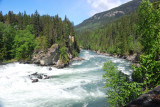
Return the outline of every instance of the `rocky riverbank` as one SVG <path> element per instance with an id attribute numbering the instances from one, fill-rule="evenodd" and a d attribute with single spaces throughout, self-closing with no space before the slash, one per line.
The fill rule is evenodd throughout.
<path id="1" fill-rule="evenodd" d="M 59 51 L 60 47 L 58 44 L 53 44 L 51 48 L 49 48 L 46 50 L 36 52 L 36 50 L 33 54 L 31 60 L 20 60 L 18 61 L 16 60 L 4 62 L 0 61 L 0 65 L 4 65 L 10 63 L 17 62 L 25 64 L 36 64 L 40 66 L 53 66 L 57 68 L 63 68 L 67 66 L 74 61 L 80 61 L 84 60 L 83 58 L 75 57 L 74 58 L 70 52 L 68 52 L 69 61 L 68 64 L 64 64 L 60 59 L 59 57 L 60 53 Z"/>
<path id="2" fill-rule="evenodd" d="M 133 65 L 138 66 L 139 66 L 138 60 L 139 62 L 140 59 L 140 54 L 134 53 L 136 54 L 123 56 L 121 55 L 115 55 L 107 53 L 105 53 L 98 51 L 92 50 L 95 52 L 100 55 L 111 56 L 116 58 L 120 58 L 125 59 L 131 62 L 132 62 Z"/>

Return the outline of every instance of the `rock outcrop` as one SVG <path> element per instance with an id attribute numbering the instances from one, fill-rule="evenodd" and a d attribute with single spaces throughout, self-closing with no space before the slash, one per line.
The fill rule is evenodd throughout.
<path id="1" fill-rule="evenodd" d="M 53 44 L 51 48 L 50 48 L 45 52 L 46 51 L 41 51 L 37 53 L 34 53 L 33 57 L 31 61 L 32 63 L 41 65 L 42 66 L 56 65 L 58 60 L 59 60 L 59 48 L 60 48 L 58 44 L 54 44 L 54 46 Z"/>
<path id="2" fill-rule="evenodd" d="M 157 87 L 156 87 L 152 90 L 147 93 L 140 96 L 140 97 L 133 101 L 129 104 L 123 107 L 160 107 L 160 86 L 159 86 Z"/>
<path id="3" fill-rule="evenodd" d="M 99 50 L 97 51 L 93 51 L 100 55 L 111 56 L 117 58 L 122 58 L 127 60 L 138 66 L 139 66 L 138 62 L 140 59 L 140 54 L 134 53 L 136 54 L 123 56 L 121 55 L 115 55 L 107 53 L 100 52 Z"/>
<path id="4" fill-rule="evenodd" d="M 85 59 L 77 57 L 73 58 L 72 54 L 69 52 L 68 51 L 69 62 L 68 64 L 64 64 L 59 58 L 60 52 L 59 53 L 60 47 L 58 44 L 53 44 L 48 50 L 44 51 L 35 52 L 33 55 L 31 62 L 31 63 L 40 65 L 41 66 L 54 66 L 58 68 L 63 68 L 69 64 L 70 63 L 74 61 L 80 61 Z M 70 38 L 74 43 L 74 37 L 70 36 Z"/>

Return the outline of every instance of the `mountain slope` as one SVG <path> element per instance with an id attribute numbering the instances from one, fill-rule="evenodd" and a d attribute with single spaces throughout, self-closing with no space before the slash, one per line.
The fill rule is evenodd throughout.
<path id="1" fill-rule="evenodd" d="M 124 15 L 128 15 L 127 14 L 135 12 L 140 4 L 142 0 L 133 0 L 120 6 L 107 11 L 106 11 L 99 13 L 96 14 L 88 19 L 85 20 L 80 24 L 75 27 L 77 32 L 82 32 L 86 30 L 93 30 L 97 28 L 102 27 L 110 22 L 111 22 L 120 17 Z M 153 1 L 151 2 L 155 1 L 155 0 L 151 0 Z M 158 1 L 160 0 L 156 0 L 157 1 Z"/>

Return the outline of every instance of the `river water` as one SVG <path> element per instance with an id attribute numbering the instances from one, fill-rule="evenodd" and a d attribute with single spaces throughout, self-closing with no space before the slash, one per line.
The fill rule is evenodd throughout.
<path id="1" fill-rule="evenodd" d="M 32 64 L 25 64 L 13 63 L 5 65 L 0 65 L 0 107 L 107 107 L 108 105 L 106 102 L 106 90 L 103 88 L 105 81 L 102 76 L 105 73 L 102 69 L 103 65 L 106 61 L 110 60 L 114 62 L 120 71 L 121 70 L 126 74 L 130 75 L 132 71 L 130 67 L 130 63 L 123 59 L 114 58 L 110 56 L 97 55 L 97 54 L 91 51 L 86 50 L 82 50 L 78 57 L 86 59 L 82 61 L 76 61 L 72 63 L 69 67 L 62 69 L 57 69 L 52 66 L 52 70 L 49 70 L 49 67 L 43 67 Z M 40 80 L 36 83 L 32 83 L 28 75 L 35 73 L 35 72 L 42 73 L 49 75 L 51 78 L 47 80 Z"/>

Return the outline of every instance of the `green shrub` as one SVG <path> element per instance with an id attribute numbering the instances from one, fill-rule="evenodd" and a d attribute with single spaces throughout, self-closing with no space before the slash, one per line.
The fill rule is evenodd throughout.
<path id="1" fill-rule="evenodd" d="M 118 107 L 123 106 L 127 104 L 136 98 L 142 93 L 141 90 L 141 84 L 135 82 L 131 82 L 128 77 L 128 76 L 124 74 L 120 71 L 118 69 L 111 61 L 109 61 L 104 64 L 103 69 L 105 72 L 105 74 L 103 76 L 106 81 L 105 86 L 105 87 L 107 90 L 107 101 L 110 105 L 112 107 Z"/>
<path id="2" fill-rule="evenodd" d="M 68 49 L 66 47 L 62 47 L 61 49 L 60 47 L 60 61 L 61 59 L 64 64 L 68 64 L 69 62 Z"/>

